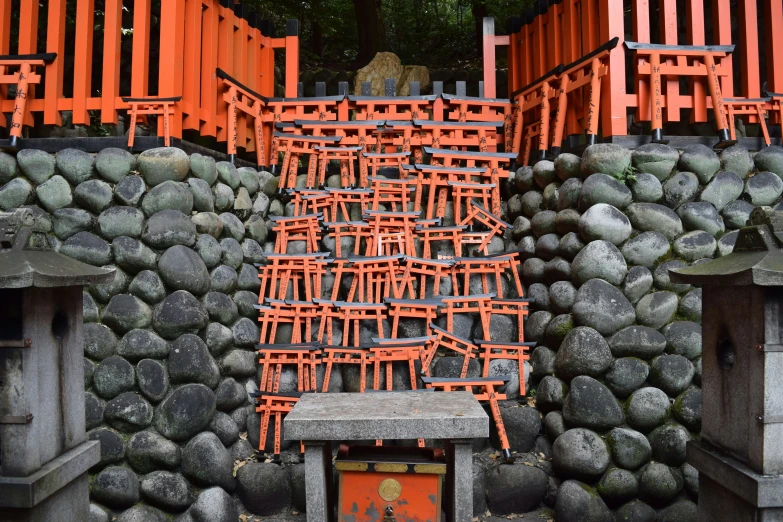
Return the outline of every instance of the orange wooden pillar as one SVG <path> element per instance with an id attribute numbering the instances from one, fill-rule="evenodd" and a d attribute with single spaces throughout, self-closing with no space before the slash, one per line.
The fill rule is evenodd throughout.
<path id="1" fill-rule="evenodd" d="M 604 138 L 612 136 L 623 136 L 627 134 L 625 53 L 623 47 L 619 45 L 610 52 L 608 61 L 609 73 L 607 77 L 606 88 L 602 89 L 601 104 L 603 108 L 600 115 L 601 121 L 601 132 Z M 608 41 L 617 36 L 621 44 L 624 40 L 623 4 L 614 0 L 589 0 L 593 3 L 598 3 L 600 7 L 598 11 L 600 18 L 600 41 Z M 587 0 L 583 0 L 583 9 Z M 590 48 L 598 47 L 598 43 Z"/>
<path id="2" fill-rule="evenodd" d="M 45 83 L 44 114 L 44 125 L 62 125 L 62 118 L 57 106 L 59 99 L 63 97 L 63 89 L 64 67 L 62 60 L 54 60 L 47 65 L 45 75 L 49 80 Z M 62 57 L 65 55 L 65 16 L 66 0 L 49 0 L 48 5 L 48 15 L 46 52 L 55 54 Z M 0 32 L 4 31 L 0 20 Z M 0 47 L 0 55 L 5 53 Z M 4 93 L 0 91 L 0 97 Z M 4 9 L 1 4 L 0 9 Z"/>
<path id="3" fill-rule="evenodd" d="M 766 55 L 766 64 L 767 92 L 779 92 L 783 91 L 783 30 L 783 3 L 776 0 L 764 0 L 765 35 L 766 39 L 764 47 Z"/>
<path id="4" fill-rule="evenodd" d="M 165 97 L 181 96 L 183 87 L 183 67 L 185 16 L 185 0 L 168 0 L 161 4 L 161 22 L 159 76 L 159 97 Z M 174 105 L 170 122 L 170 134 L 178 138 L 182 138 L 182 107 Z M 164 124 L 163 117 L 158 118 L 158 130 L 162 129 Z"/>
<path id="5" fill-rule="evenodd" d="M 287 21 L 285 43 L 285 62 L 286 66 L 285 79 L 285 94 L 286 98 L 297 98 L 298 91 L 299 71 L 299 24 L 298 20 L 292 19 Z"/>

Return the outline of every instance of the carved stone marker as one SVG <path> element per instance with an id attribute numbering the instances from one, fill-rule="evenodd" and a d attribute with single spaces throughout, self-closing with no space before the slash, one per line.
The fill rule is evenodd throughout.
<path id="1" fill-rule="evenodd" d="M 702 426 L 701 440 L 688 442 L 687 461 L 699 471 L 698 521 L 730 520 L 734 522 L 781 520 L 783 511 L 783 249 L 783 213 L 765 209 L 755 209 L 746 227 L 740 230 L 733 253 L 706 263 L 670 271 L 671 282 L 703 286 Z"/>

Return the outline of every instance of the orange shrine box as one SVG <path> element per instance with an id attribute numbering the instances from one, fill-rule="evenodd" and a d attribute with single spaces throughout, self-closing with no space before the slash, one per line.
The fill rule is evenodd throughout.
<path id="1" fill-rule="evenodd" d="M 341 445 L 335 461 L 335 466 L 339 475 L 338 521 L 363 521 L 401 520 L 441 522 L 442 485 L 447 466 L 444 453 L 441 449 L 411 447 L 353 446 Z"/>

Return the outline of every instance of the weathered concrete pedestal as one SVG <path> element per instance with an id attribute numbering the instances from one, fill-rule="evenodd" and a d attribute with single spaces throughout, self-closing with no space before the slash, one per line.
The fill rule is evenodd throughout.
<path id="1" fill-rule="evenodd" d="M 82 285 L 107 282 L 114 278 L 114 271 L 95 268 L 50 250 L 45 233 L 36 230 L 34 217 L 29 210 L 0 214 L 0 520 L 16 522 L 56 522 L 87 521 L 89 513 L 88 469 L 100 461 L 100 442 L 86 440 L 83 362 L 82 308 L 83 304 Z"/>
<path id="2" fill-rule="evenodd" d="M 702 428 L 700 442 L 688 442 L 687 461 L 699 471 L 698 521 L 752 522 L 783 521 L 783 212 L 755 209 L 746 228 L 741 229 L 732 254 L 704 264 L 670 271 L 671 282 L 703 285 Z"/>
<path id="3" fill-rule="evenodd" d="M 446 512 L 452 522 L 470 522 L 473 517 L 472 439 L 489 437 L 489 418 L 473 395 L 467 392 L 436 393 L 418 392 L 385 392 L 374 393 L 305 394 L 284 420 L 284 437 L 288 440 L 302 440 L 305 445 L 305 460 L 307 515 L 308 522 L 321 522 L 333 520 L 335 500 L 332 490 L 332 441 L 385 440 L 439 439 L 447 441 L 448 468 L 444 490 L 447 498 Z"/>

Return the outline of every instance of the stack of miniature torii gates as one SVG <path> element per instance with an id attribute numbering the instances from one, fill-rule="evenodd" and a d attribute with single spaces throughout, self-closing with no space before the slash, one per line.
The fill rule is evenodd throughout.
<path id="1" fill-rule="evenodd" d="M 343 365 L 358 365 L 362 393 L 372 381 L 372 390 L 393 389 L 392 365 L 396 362 L 408 367 L 411 390 L 421 381 L 431 390 L 468 390 L 490 405 L 506 460 L 512 458 L 498 404 L 510 376 L 490 377 L 491 360 L 508 359 L 518 362 L 520 393 L 525 393 L 524 366 L 531 344 L 524 342 L 523 331 L 528 302 L 519 275 L 518 252 L 488 254 L 492 240 L 510 226 L 500 218 L 500 181 L 508 177 L 507 167 L 515 154 L 494 152 L 497 128 L 503 121 L 435 122 L 413 118 L 415 97 L 374 98 L 365 120 L 298 120 L 278 125 L 272 161 L 280 163 L 279 193 L 290 201 L 293 216 L 272 217 L 276 248 L 259 267 L 261 283 L 258 306 L 260 329 L 259 360 L 261 367 L 257 411 L 262 415 L 259 451 L 267 450 L 267 434 L 274 428 L 273 454 L 279 458 L 282 418 L 305 392 L 328 392 L 332 371 Z M 470 340 L 453 334 L 455 314 L 475 314 L 481 322 L 484 340 Z M 450 379 L 429 377 L 435 354 L 463 357 L 460 375 Z M 516 326 L 516 339 L 492 339 L 490 324 L 494 315 L 510 315 Z M 424 336 L 399 338 L 400 320 L 420 320 Z M 281 374 L 286 366 L 297 369 L 297 392 L 281 391 Z M 481 361 L 482 377 L 467 377 L 470 359 Z M 340 178 L 340 186 L 325 187 L 330 168 Z M 323 381 L 318 383 L 316 367 L 324 364 Z M 453 201 L 453 219 L 447 212 L 447 201 Z"/>

